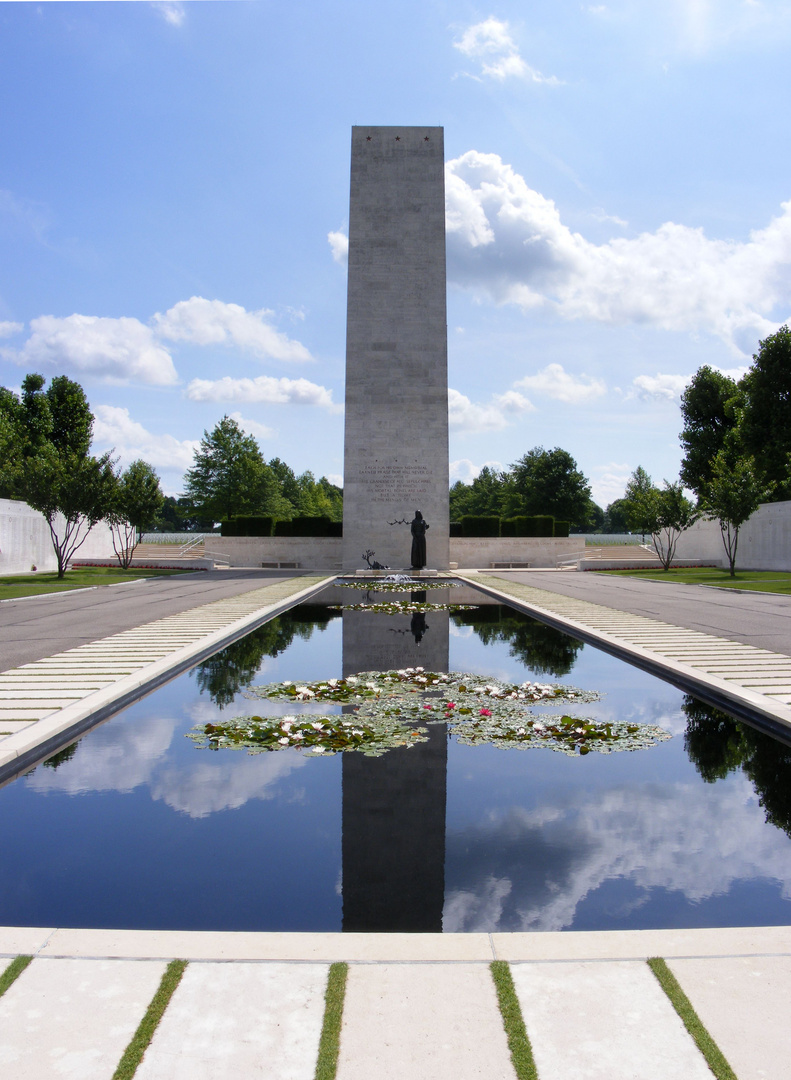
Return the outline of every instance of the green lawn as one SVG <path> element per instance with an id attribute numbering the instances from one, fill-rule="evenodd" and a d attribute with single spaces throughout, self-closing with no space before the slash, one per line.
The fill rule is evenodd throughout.
<path id="1" fill-rule="evenodd" d="M 741 571 L 737 569 L 735 577 L 731 578 L 727 569 L 701 567 L 699 568 L 673 568 L 667 572 L 654 569 L 646 569 L 599 571 L 603 573 L 634 577 L 657 581 L 712 586 L 750 591 L 756 591 L 786 594 L 791 594 L 791 573 L 778 571 Z"/>
<path id="2" fill-rule="evenodd" d="M 120 568 L 106 567 L 83 567 L 67 571 L 63 579 L 59 581 L 56 571 L 19 575 L 10 575 L 0 576 L 0 600 L 65 591 L 88 587 L 105 586 L 147 577 L 171 576 L 175 574 L 189 573 L 194 571 L 175 569 L 153 569 L 131 568 L 125 571 Z"/>

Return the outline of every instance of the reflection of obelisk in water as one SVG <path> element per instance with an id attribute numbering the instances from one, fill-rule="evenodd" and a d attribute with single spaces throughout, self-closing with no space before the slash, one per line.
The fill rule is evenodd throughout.
<path id="1" fill-rule="evenodd" d="M 368 758 L 358 753 L 343 754 L 343 930 L 348 931 L 383 931 L 441 932 L 443 926 L 447 736 L 445 724 L 429 725 L 429 742 L 389 751 L 380 758 Z M 449 626 L 447 611 L 427 613 L 425 630 L 418 645 L 412 632 L 410 616 L 391 616 L 348 611 L 343 614 L 343 676 L 362 671 L 421 666 L 426 670 L 447 671 Z"/>
<path id="2" fill-rule="evenodd" d="M 343 569 L 354 570 L 363 566 L 361 553 L 372 548 L 381 564 L 399 568 L 409 566 L 411 550 L 409 523 L 418 509 L 431 527 L 427 535 L 427 566 L 447 570 L 449 554 L 448 414 L 444 171 L 443 128 L 353 127 L 352 134 L 346 364 L 343 550 Z"/>

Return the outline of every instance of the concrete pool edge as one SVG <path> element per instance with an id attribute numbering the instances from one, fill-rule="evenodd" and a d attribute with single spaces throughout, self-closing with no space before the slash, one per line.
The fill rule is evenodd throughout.
<path id="1" fill-rule="evenodd" d="M 755 691 L 664 655 L 628 640 L 628 633 L 622 637 L 600 630 L 518 595 L 519 583 L 505 582 L 513 591 L 482 582 L 479 576 L 490 572 L 456 572 L 457 577 L 488 595 L 549 625 L 613 655 L 694 695 L 707 703 L 767 730 L 788 742 L 791 738 L 791 707 Z M 680 637 L 690 633 L 682 628 L 647 617 L 639 617 L 667 630 L 677 630 Z M 559 595 L 525 585 L 534 593 L 542 591 L 550 601 Z M 625 612 L 608 609 L 615 616 L 623 616 L 624 622 L 634 617 Z M 700 633 L 712 642 L 722 643 L 730 640 Z M 605 606 L 581 600 L 581 604 L 601 608 Z M 791 671 L 791 658 L 783 658 Z"/>
<path id="2" fill-rule="evenodd" d="M 279 598 L 217 629 L 211 630 L 196 641 L 181 647 L 67 706 L 5 738 L 0 743 L 0 784 L 10 780 L 127 706 L 258 627 L 300 603 L 310 599 L 328 587 L 337 578 L 335 574 L 316 573 L 315 582 L 284 597 Z M 183 614 L 196 613 L 213 605 L 197 605 Z M 111 641 L 116 635 L 91 643 L 92 647 Z M 295 576 L 299 581 L 310 575 L 302 573 Z M 35 664 L 24 666 L 33 669 Z"/>
<path id="3" fill-rule="evenodd" d="M 0 927 L 0 958 L 23 954 L 49 958 L 140 959 L 182 959 L 222 962 L 242 961 L 281 962 L 422 963 L 490 963 L 493 959 L 524 963 L 630 960 L 641 961 L 656 954 L 669 959 L 776 956 L 791 957 L 791 926 L 739 927 L 601 931 L 566 931 L 452 934 L 315 933 L 281 932 L 132 930 L 17 927 Z"/>

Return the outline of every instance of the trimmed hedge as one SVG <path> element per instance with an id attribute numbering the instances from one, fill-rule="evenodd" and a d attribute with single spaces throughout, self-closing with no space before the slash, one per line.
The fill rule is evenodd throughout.
<path id="1" fill-rule="evenodd" d="M 462 527 L 461 522 L 450 522 L 449 527 L 449 537 L 462 537 L 463 535 Z"/>
<path id="2" fill-rule="evenodd" d="M 460 523 L 462 530 L 462 536 L 467 537 L 498 537 L 500 534 L 500 520 L 498 516 L 469 515 L 465 515 L 461 517 Z"/>
<path id="3" fill-rule="evenodd" d="M 554 537 L 566 538 L 569 536 L 570 522 L 561 520 L 555 520 L 554 525 Z"/>
<path id="4" fill-rule="evenodd" d="M 342 537 L 342 522 L 335 522 L 325 516 L 299 516 L 287 521 L 276 521 L 273 535 L 281 537 Z"/>
<path id="5" fill-rule="evenodd" d="M 231 519 L 226 519 L 221 522 L 221 536 L 226 537 L 268 537 L 273 535 L 274 519 L 270 516 L 241 515 Z"/>
<path id="6" fill-rule="evenodd" d="M 501 523 L 501 529 L 500 536 L 505 537 L 528 537 L 535 538 L 556 536 L 554 529 L 555 523 L 553 517 L 548 515 L 540 515 L 538 516 L 518 516 L 508 519 L 504 519 Z"/>

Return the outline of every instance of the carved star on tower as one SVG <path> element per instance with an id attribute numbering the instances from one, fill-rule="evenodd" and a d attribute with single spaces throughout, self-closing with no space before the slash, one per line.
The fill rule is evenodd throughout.
<path id="1" fill-rule="evenodd" d="M 400 141 L 400 136 L 396 136 L 395 139 L 396 141 Z"/>

